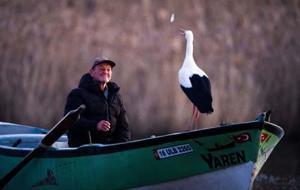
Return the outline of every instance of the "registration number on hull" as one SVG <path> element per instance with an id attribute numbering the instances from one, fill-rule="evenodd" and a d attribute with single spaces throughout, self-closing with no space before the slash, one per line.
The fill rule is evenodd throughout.
<path id="1" fill-rule="evenodd" d="M 167 158 L 184 154 L 188 153 L 193 152 L 193 149 L 191 145 L 189 144 L 182 144 L 184 145 L 180 145 L 168 147 L 154 150 L 154 155 L 156 159 L 163 159 Z"/>

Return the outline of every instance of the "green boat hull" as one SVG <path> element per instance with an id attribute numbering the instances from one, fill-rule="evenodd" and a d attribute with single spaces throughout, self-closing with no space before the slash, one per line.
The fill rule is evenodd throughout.
<path id="1" fill-rule="evenodd" d="M 195 176 L 203 176 L 212 173 L 219 175 L 231 168 L 252 164 L 249 176 L 250 187 L 258 173 L 274 148 L 284 134 L 283 130 L 277 125 L 267 122 L 254 121 L 186 132 L 173 134 L 140 140 L 117 144 L 105 145 L 95 144 L 82 146 L 78 148 L 52 148 L 39 157 L 35 158 L 16 175 L 7 185 L 4 189 L 126 189 L 144 187 L 156 185 L 193 178 Z M 0 136 L 0 177 L 2 177 L 7 173 L 31 151 L 32 147 L 36 146 L 43 135 L 39 134 L 23 135 L 4 135 Z M 23 142 L 17 147 L 12 147 L 9 145 L 21 138 Z M 31 140 L 27 145 L 21 145 Z"/>

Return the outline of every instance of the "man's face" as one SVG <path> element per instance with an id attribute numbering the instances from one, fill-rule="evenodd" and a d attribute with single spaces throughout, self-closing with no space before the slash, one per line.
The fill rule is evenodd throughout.
<path id="1" fill-rule="evenodd" d="M 96 66 L 92 69 L 90 70 L 90 74 L 94 79 L 99 81 L 102 82 L 106 83 L 110 81 L 112 76 L 112 69 L 110 65 L 105 63 L 101 64 L 100 64 Z"/>

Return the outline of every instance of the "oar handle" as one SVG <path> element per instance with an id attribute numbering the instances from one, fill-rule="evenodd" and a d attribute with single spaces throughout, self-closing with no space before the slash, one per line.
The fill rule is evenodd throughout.
<path id="1" fill-rule="evenodd" d="M 75 124 L 80 117 L 80 115 L 84 110 L 86 106 L 82 104 L 75 110 L 73 110 L 69 112 L 53 127 L 43 139 L 42 138 L 41 144 L 46 146 L 50 146 L 59 138 L 68 130 Z"/>
<path id="2" fill-rule="evenodd" d="M 25 158 L 21 161 L 11 170 L 0 180 L 0 189 L 3 189 L 10 180 L 29 162 L 35 157 L 43 153 L 44 152 L 59 138 L 68 130 L 74 125 L 79 118 L 85 107 L 84 105 L 80 105 L 76 110 L 73 110 L 67 113 L 44 137 L 39 145 L 24 157 Z"/>

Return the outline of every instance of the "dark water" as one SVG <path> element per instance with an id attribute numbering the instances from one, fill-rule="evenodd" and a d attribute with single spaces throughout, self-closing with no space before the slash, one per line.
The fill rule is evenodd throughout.
<path id="1" fill-rule="evenodd" d="M 274 150 L 271 154 L 269 158 L 259 174 L 256 179 L 253 186 L 253 190 L 300 190 L 300 148 L 299 150 L 300 144 L 300 140 L 288 141 L 283 139 Z"/>

